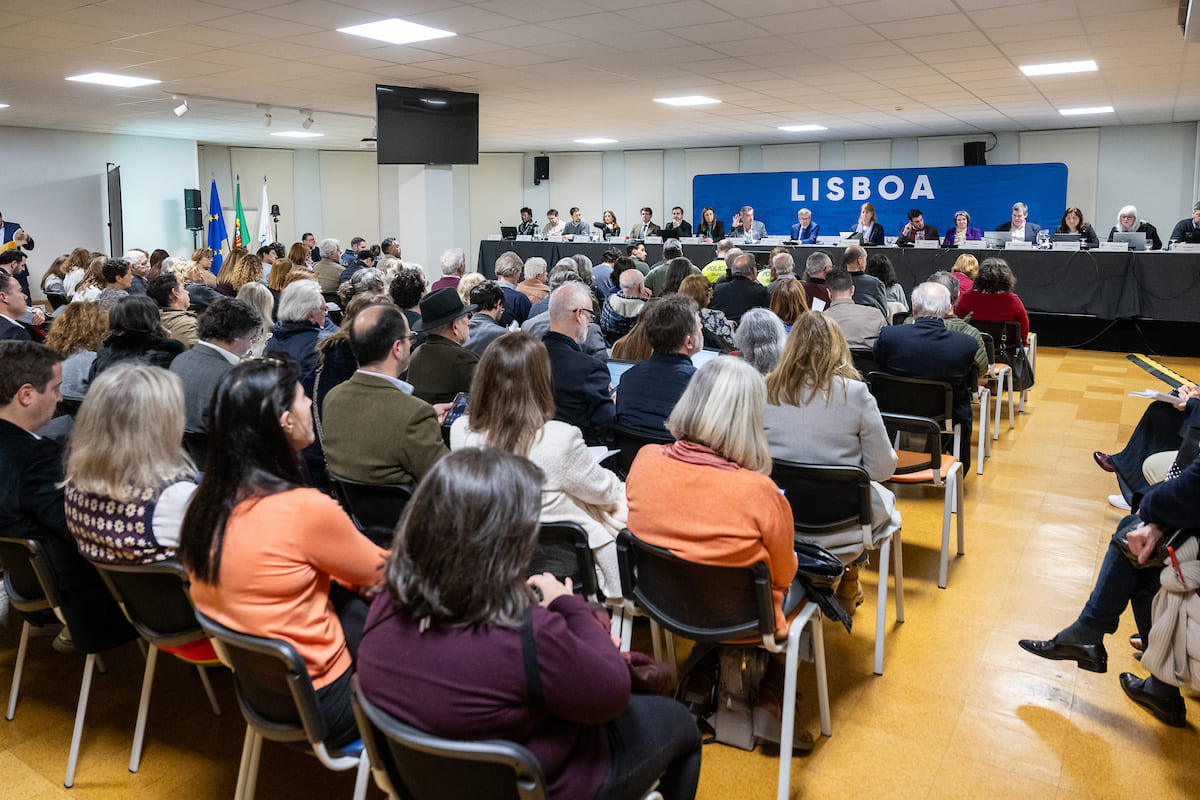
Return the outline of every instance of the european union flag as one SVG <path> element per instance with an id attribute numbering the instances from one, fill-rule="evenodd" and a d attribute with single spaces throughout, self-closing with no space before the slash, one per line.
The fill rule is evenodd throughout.
<path id="1" fill-rule="evenodd" d="M 209 220 L 207 245 L 213 252 L 213 258 L 211 270 L 214 274 L 219 273 L 223 259 L 223 250 L 228 237 L 223 217 L 222 209 L 214 179 L 211 185 L 209 208 Z"/>

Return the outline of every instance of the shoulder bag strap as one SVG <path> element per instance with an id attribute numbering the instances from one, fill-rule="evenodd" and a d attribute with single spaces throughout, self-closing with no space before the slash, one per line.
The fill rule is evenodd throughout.
<path id="1" fill-rule="evenodd" d="M 544 696 L 538 667 L 533 628 L 532 607 L 521 624 L 520 632 L 522 643 L 522 653 L 527 684 L 532 703 L 536 706 L 544 706 Z"/>

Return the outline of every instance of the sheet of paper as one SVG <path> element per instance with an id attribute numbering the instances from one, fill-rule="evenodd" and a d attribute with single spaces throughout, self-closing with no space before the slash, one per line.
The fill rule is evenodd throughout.
<path id="1" fill-rule="evenodd" d="M 1179 398 L 1176 396 L 1164 393 L 1152 389 L 1148 389 L 1140 392 L 1131 392 L 1128 396 L 1145 398 L 1172 404 L 1178 402 Z"/>

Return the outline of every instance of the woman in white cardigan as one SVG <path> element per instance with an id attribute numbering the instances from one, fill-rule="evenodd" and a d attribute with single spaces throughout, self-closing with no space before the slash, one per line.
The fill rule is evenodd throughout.
<path id="1" fill-rule="evenodd" d="M 586 530 L 595 561 L 600 589 L 607 597 L 620 597 L 620 585 L 615 549 L 616 534 L 626 526 L 628 513 L 624 483 L 613 473 L 601 467 L 577 427 L 553 419 L 554 413 L 549 355 L 541 341 L 525 332 L 515 332 L 499 337 L 489 345 L 475 369 L 470 391 L 469 414 L 454 422 L 450 432 L 451 448 L 493 447 L 529 458 L 545 472 L 540 520 L 544 522 L 576 522 Z"/>

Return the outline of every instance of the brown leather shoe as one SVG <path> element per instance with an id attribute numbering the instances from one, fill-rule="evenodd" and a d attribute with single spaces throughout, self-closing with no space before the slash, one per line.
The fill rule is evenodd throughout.
<path id="1" fill-rule="evenodd" d="M 1099 451 L 1093 451 L 1093 457 L 1098 466 L 1102 469 L 1110 473 L 1115 472 L 1115 468 L 1111 462 L 1111 456 Z"/>

